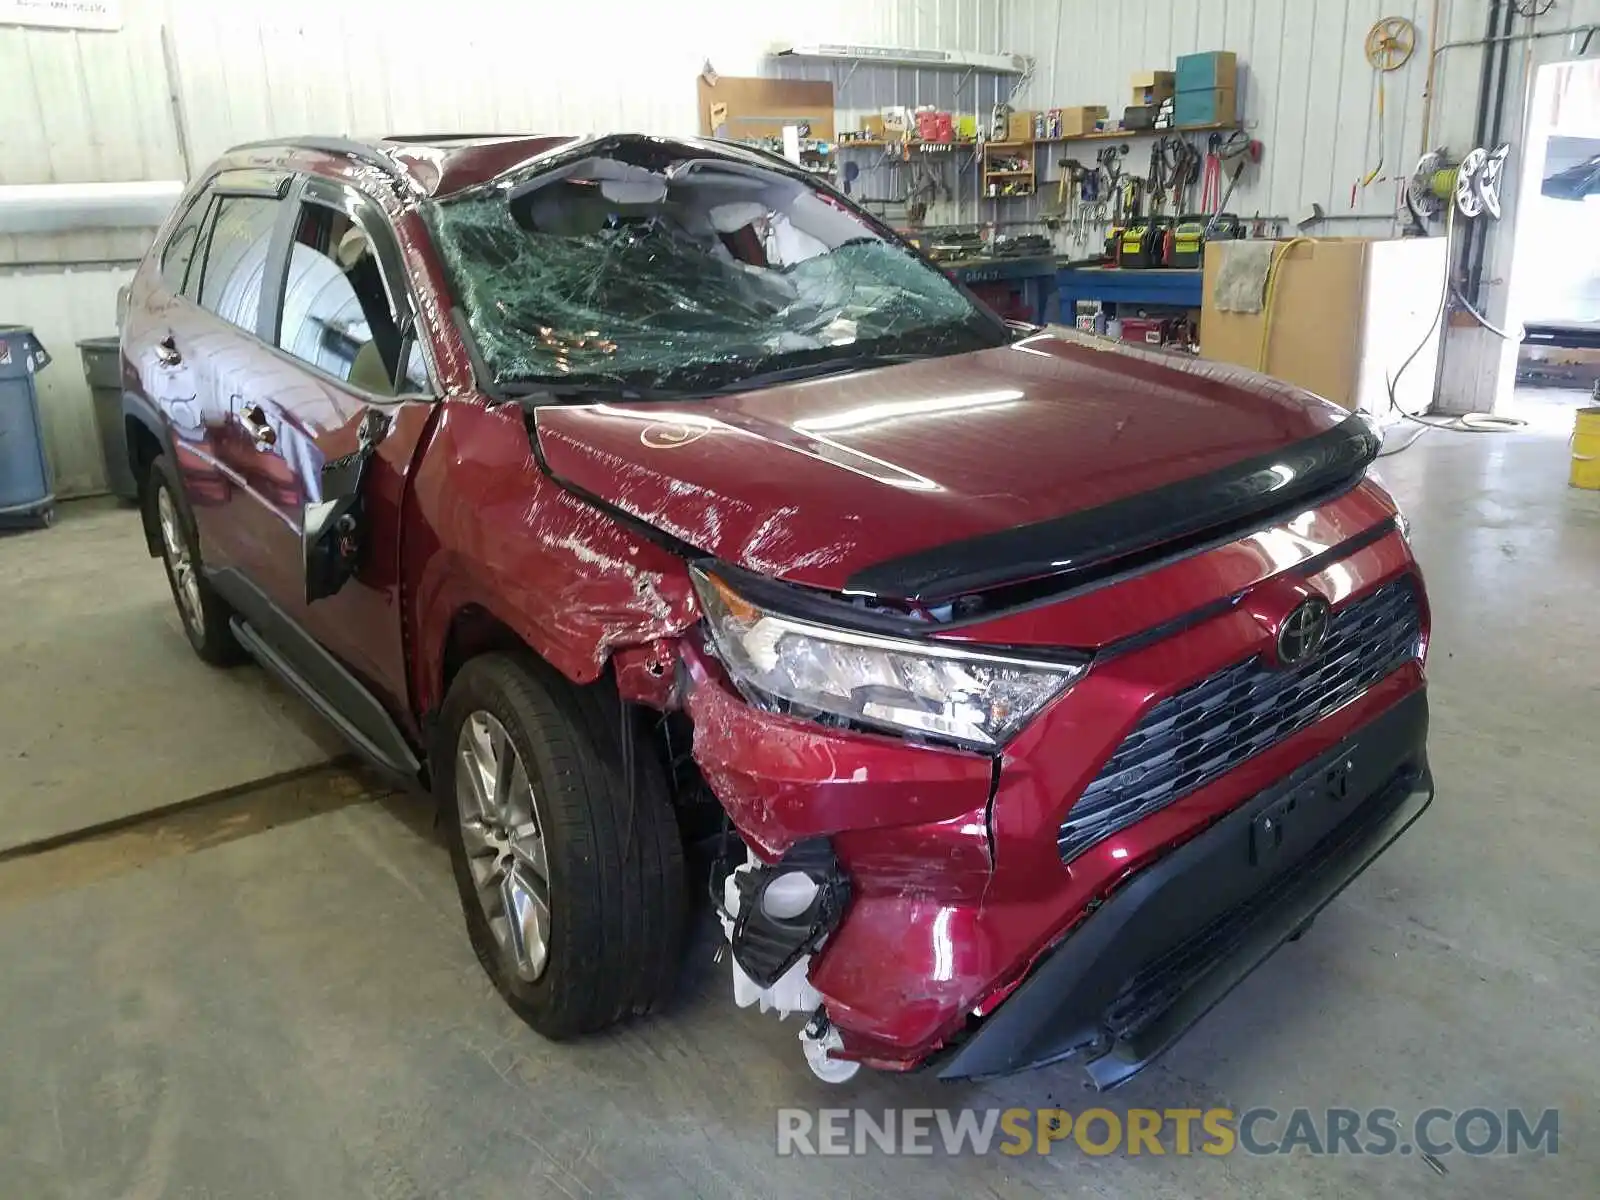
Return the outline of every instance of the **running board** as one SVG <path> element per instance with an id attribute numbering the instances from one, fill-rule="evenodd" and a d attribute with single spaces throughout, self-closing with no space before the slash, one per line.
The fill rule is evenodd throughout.
<path id="1" fill-rule="evenodd" d="M 235 615 L 229 623 L 236 640 L 264 667 L 286 684 L 331 724 L 357 752 L 373 766 L 411 787 L 417 787 L 421 771 L 420 764 L 396 727 L 389 746 L 380 746 L 360 729 L 245 620 Z"/>

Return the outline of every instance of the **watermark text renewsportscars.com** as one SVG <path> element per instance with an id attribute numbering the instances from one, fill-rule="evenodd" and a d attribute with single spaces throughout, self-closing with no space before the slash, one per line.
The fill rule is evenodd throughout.
<path id="1" fill-rule="evenodd" d="M 1407 1118 L 1392 1108 L 1201 1109 L 1197 1108 L 1131 1109 L 1121 1113 L 1100 1106 L 1075 1111 L 1055 1108 L 778 1109 L 775 1144 L 779 1156 L 924 1155 L 1048 1154 L 1059 1151 L 1099 1156 L 1117 1153 L 1133 1155 L 1421 1155 L 1436 1159 L 1455 1152 L 1471 1156 L 1559 1153 L 1560 1111 L 1554 1108 L 1538 1109 L 1472 1107 L 1428 1107 Z"/>

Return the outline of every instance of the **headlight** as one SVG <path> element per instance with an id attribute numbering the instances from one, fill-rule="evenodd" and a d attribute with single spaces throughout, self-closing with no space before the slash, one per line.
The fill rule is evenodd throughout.
<path id="1" fill-rule="evenodd" d="M 926 734 L 983 749 L 997 748 L 1087 669 L 1083 665 L 1046 662 L 897 639 L 795 619 L 756 606 L 715 577 L 692 568 L 691 574 L 719 657 L 743 695 L 759 707 L 813 717 L 830 716 L 877 727 Z"/>

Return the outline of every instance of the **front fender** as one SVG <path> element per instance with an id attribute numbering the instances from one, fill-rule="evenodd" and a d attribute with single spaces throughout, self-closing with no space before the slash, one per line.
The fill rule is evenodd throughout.
<path id="1" fill-rule="evenodd" d="M 601 676 L 613 651 L 682 634 L 699 616 L 685 562 L 549 479 L 535 462 L 521 409 L 508 405 L 488 409 L 470 401 L 449 403 L 416 476 L 407 517 L 403 575 L 411 601 L 412 686 L 419 713 L 436 712 L 443 698 L 445 657 L 454 620 L 464 611 L 480 609 L 575 683 L 588 683 Z"/>

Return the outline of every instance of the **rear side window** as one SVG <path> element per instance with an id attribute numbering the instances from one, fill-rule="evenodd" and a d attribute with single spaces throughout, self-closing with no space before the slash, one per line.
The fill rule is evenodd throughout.
<path id="1" fill-rule="evenodd" d="M 256 329 L 268 250 L 281 202 L 273 197 L 224 195 L 217 198 L 199 264 L 190 269 L 189 294 L 195 294 L 194 275 L 199 270 L 198 304 L 222 318 L 253 333 Z"/>
<path id="2" fill-rule="evenodd" d="M 211 195 L 209 191 L 197 197 L 175 229 L 162 252 L 161 261 L 161 272 L 164 284 L 172 293 L 183 293 L 187 274 L 197 246 L 201 229 L 211 204 Z"/>

